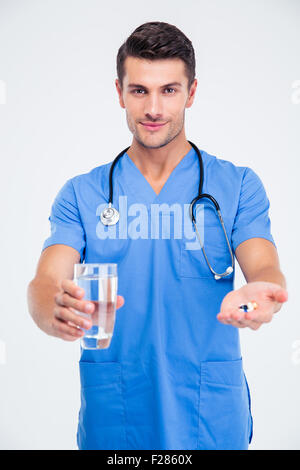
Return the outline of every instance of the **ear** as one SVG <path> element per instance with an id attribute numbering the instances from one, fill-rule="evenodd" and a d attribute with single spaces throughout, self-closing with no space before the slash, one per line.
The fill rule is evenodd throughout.
<path id="1" fill-rule="evenodd" d="M 189 96 L 185 107 L 187 108 L 191 107 L 194 101 L 195 97 L 195 95 L 197 87 L 197 79 L 194 79 L 193 85 L 192 83 L 189 93 Z"/>
<path id="2" fill-rule="evenodd" d="M 120 86 L 119 80 L 117 78 L 115 81 L 116 88 L 118 93 L 120 106 L 123 108 L 125 108 L 125 106 L 122 94 L 122 90 Z"/>

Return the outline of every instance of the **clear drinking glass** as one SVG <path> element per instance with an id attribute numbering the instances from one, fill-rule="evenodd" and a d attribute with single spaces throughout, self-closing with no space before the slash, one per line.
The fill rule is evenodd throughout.
<path id="1" fill-rule="evenodd" d="M 96 264 L 74 264 L 74 281 L 80 288 L 84 289 L 84 295 L 83 300 L 87 300 L 95 305 L 95 309 L 93 313 L 89 314 L 82 312 L 77 313 L 92 320 L 92 327 L 87 330 L 83 330 L 85 333 L 81 340 L 81 344 L 84 349 L 104 349 L 109 347 L 113 333 L 115 322 L 118 277 L 117 276 L 117 264 L 110 263 Z"/>

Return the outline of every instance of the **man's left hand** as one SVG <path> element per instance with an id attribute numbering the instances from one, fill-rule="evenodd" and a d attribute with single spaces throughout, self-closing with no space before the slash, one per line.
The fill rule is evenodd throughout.
<path id="1" fill-rule="evenodd" d="M 263 323 L 268 323 L 273 319 L 273 314 L 279 311 L 283 303 L 288 300 L 288 291 L 278 284 L 269 282 L 256 281 L 258 282 L 250 282 L 239 289 L 229 292 L 224 298 L 221 305 L 220 313 L 218 313 L 217 318 L 220 322 L 240 328 L 248 327 L 256 331 Z M 248 312 L 239 311 L 239 306 L 251 302 L 255 301 L 258 306 L 255 310 Z"/>

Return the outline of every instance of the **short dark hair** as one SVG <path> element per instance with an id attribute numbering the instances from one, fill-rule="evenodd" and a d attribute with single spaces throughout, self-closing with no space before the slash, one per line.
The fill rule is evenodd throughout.
<path id="1" fill-rule="evenodd" d="M 124 61 L 128 56 L 153 60 L 172 58 L 178 58 L 183 60 L 185 65 L 185 72 L 188 79 L 188 88 L 189 90 L 195 78 L 195 58 L 194 49 L 192 43 L 176 26 L 163 22 L 148 22 L 137 27 L 118 50 L 117 59 L 117 74 L 121 89 L 123 88 L 123 79 L 125 75 Z"/>

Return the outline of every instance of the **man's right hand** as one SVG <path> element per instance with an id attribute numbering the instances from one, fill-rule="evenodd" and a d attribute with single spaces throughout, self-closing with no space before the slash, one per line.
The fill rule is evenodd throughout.
<path id="1" fill-rule="evenodd" d="M 55 295 L 55 304 L 53 321 L 52 326 L 53 335 L 67 341 L 74 341 L 84 335 L 84 331 L 81 329 L 89 329 L 92 325 L 92 320 L 83 316 L 76 312 L 82 312 L 85 314 L 93 314 L 95 306 L 92 302 L 82 299 L 84 295 L 84 290 L 76 285 L 74 281 L 66 279 L 61 282 L 61 291 Z M 124 305 L 124 298 L 118 295 L 116 308 L 118 309 Z"/>

